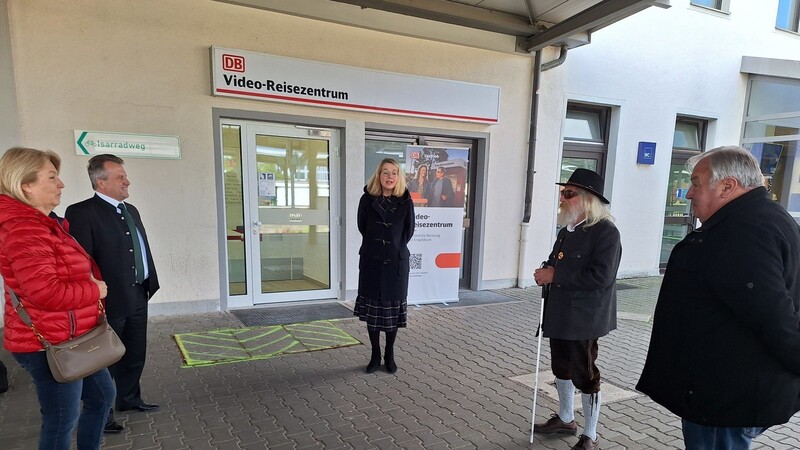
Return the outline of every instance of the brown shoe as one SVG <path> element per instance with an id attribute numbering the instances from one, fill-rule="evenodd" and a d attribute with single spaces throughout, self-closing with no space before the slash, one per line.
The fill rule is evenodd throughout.
<path id="1" fill-rule="evenodd" d="M 599 438 L 596 440 L 591 440 L 587 435 L 581 435 L 577 444 L 575 444 L 570 450 L 599 450 Z"/>
<path id="2" fill-rule="evenodd" d="M 534 424 L 534 432 L 542 434 L 555 434 L 557 433 L 575 435 L 577 434 L 577 425 L 574 420 L 568 423 L 563 422 L 557 414 L 553 414 L 549 420 L 542 424 Z"/>

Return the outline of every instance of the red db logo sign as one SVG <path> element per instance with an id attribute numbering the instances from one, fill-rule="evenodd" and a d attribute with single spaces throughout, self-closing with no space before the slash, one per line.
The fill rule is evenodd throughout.
<path id="1" fill-rule="evenodd" d="M 241 72 L 245 72 L 245 58 L 237 55 L 223 54 L 222 57 L 222 68 L 226 71 Z"/>

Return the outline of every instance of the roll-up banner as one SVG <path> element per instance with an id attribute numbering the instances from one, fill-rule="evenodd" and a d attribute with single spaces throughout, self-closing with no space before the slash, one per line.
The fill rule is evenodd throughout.
<path id="1" fill-rule="evenodd" d="M 445 302 L 457 302 L 460 276 L 466 182 L 468 178 L 468 148 L 407 146 L 405 168 L 408 187 L 415 206 L 415 233 L 408 246 L 411 253 L 408 304 L 419 304 Z"/>

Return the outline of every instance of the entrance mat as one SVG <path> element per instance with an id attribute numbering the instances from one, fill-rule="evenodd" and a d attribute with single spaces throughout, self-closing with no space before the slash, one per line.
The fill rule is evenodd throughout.
<path id="1" fill-rule="evenodd" d="M 353 311 L 338 303 L 320 303 L 316 304 L 264 307 L 258 308 L 235 309 L 230 312 L 246 326 L 249 327 L 294 323 L 307 322 L 318 320 L 324 320 L 350 318 L 354 317 Z"/>
<path id="2" fill-rule="evenodd" d="M 343 347 L 361 344 L 361 342 L 353 337 L 329 320 L 322 320 L 304 323 L 218 330 L 208 332 L 175 334 L 174 337 L 181 352 L 186 367 L 191 367 L 265 359 L 287 354 Z"/>

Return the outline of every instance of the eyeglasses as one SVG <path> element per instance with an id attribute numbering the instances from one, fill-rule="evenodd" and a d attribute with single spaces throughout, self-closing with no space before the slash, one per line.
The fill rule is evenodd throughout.
<path id="1" fill-rule="evenodd" d="M 563 197 L 568 200 L 580 195 L 579 191 L 565 189 L 560 191 L 560 196 Z"/>
<path id="2" fill-rule="evenodd" d="M 382 176 L 387 177 L 398 177 L 399 175 L 400 174 L 396 171 L 388 172 L 390 171 L 382 171 L 381 174 Z"/>

